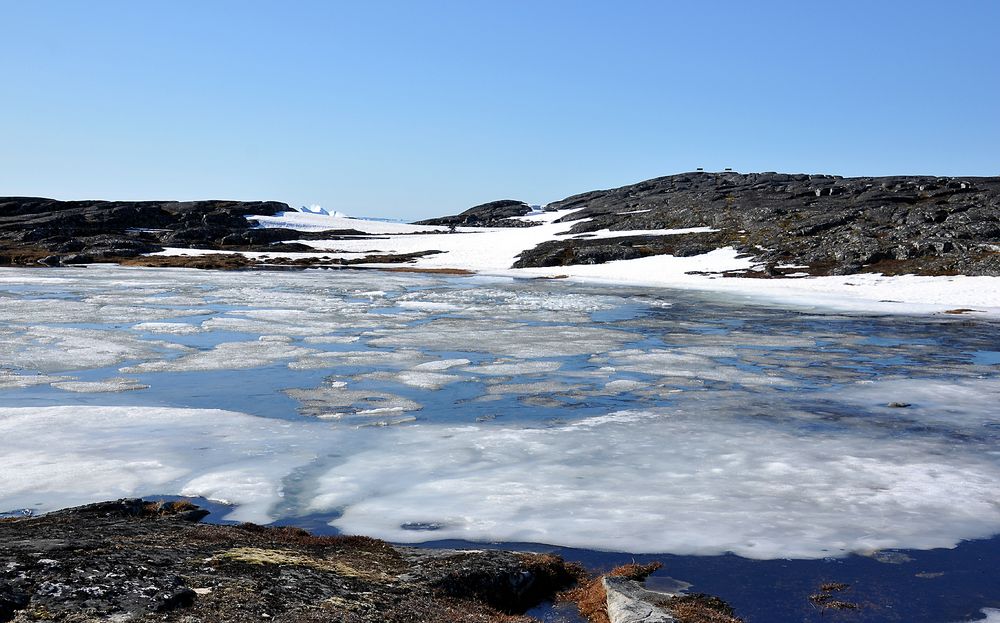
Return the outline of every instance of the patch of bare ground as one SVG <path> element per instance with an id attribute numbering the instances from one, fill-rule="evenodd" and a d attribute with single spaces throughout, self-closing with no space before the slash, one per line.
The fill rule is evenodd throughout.
<path id="1" fill-rule="evenodd" d="M 251 259 L 239 254 L 219 253 L 190 256 L 186 255 L 172 256 L 143 256 L 132 258 L 123 258 L 119 263 L 125 266 L 150 267 L 162 268 L 166 267 L 173 268 L 187 268 L 225 270 L 243 270 L 259 265 L 259 261 Z"/>
<path id="2" fill-rule="evenodd" d="M 365 264 L 396 264 L 410 262 L 424 256 L 439 253 L 439 251 L 425 251 L 416 253 L 398 254 L 380 254 L 348 259 L 325 256 L 315 256 L 294 258 L 282 256 L 249 257 L 237 252 L 225 252 L 191 255 L 148 255 L 131 258 L 120 258 L 117 262 L 126 266 L 188 268 L 221 270 L 335 268 L 368 268 Z M 394 267 L 390 269 L 403 270 L 410 272 L 441 272 L 449 274 L 472 274 L 471 272 L 454 269 L 421 269 L 413 267 Z"/>

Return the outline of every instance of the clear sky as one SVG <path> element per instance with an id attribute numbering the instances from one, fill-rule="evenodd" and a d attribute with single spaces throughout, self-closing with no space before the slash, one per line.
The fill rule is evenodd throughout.
<path id="1" fill-rule="evenodd" d="M 575 193 L 702 167 L 746 171 L 822 172 L 845 175 L 892 174 L 999 175 L 1000 163 L 1000 1 L 730 2 L 486 0 L 424 1 L 62 1 L 0 0 L 0 195 L 122 199 L 274 199 L 298 205 L 315 203 L 352 214 L 413 219 L 452 213 L 491 199 L 511 198 L 542 204 Z"/>

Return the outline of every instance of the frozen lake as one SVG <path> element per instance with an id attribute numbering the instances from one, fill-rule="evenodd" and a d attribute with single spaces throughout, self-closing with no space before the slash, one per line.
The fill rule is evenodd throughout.
<path id="1" fill-rule="evenodd" d="M 709 556 L 731 553 L 752 561 L 821 560 L 862 553 L 876 560 L 888 551 L 947 548 L 1000 533 L 1000 341 L 997 322 L 960 316 L 849 316 L 815 308 L 769 308 L 747 298 L 648 288 L 586 286 L 566 282 L 360 271 L 252 272 L 231 273 L 91 267 L 78 269 L 0 270 L 0 459 L 0 512 L 36 512 L 121 496 L 182 495 L 226 502 L 231 520 L 293 523 L 405 542 L 448 540 L 530 543 L 615 552 Z M 969 609 L 1000 605 L 996 589 Z"/>

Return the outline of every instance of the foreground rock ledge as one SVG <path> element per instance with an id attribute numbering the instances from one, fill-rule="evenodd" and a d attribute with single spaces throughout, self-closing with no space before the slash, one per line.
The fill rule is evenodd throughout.
<path id="1" fill-rule="evenodd" d="M 430 621 L 511 622 L 531 620 L 517 615 L 575 582 L 580 571 L 553 555 L 494 551 L 435 550 L 399 547 L 362 536 L 314 536 L 300 529 L 263 527 L 251 524 L 224 526 L 197 523 L 207 512 L 187 502 L 163 503 L 124 499 L 55 512 L 39 518 L 0 519 L 0 622 L 55 621 L 260 621 L 307 622 Z"/>

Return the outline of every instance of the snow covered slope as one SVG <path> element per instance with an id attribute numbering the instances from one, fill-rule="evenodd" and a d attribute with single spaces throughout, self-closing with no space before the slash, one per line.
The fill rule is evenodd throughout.
<path id="1" fill-rule="evenodd" d="M 1000 277 L 937 276 L 887 276 L 871 273 L 842 276 L 809 277 L 804 275 L 775 279 L 745 278 L 722 275 L 728 271 L 744 271 L 755 267 L 753 260 L 728 247 L 689 257 L 661 255 L 602 263 L 539 268 L 511 269 L 519 254 L 547 241 L 570 239 L 569 224 L 555 221 L 577 212 L 577 208 L 551 212 L 537 212 L 518 219 L 538 224 L 527 228 L 458 228 L 450 233 L 447 227 L 416 225 L 287 211 L 270 217 L 251 217 L 262 227 L 286 227 L 310 232 L 351 229 L 371 234 L 371 238 L 298 241 L 315 249 L 315 253 L 281 253 L 289 257 L 325 257 L 357 260 L 376 255 L 440 251 L 407 264 L 416 269 L 463 269 L 488 275 L 538 277 L 560 277 L 597 282 L 717 291 L 753 300 L 844 311 L 919 314 L 961 311 L 981 315 L 1000 316 Z M 658 230 L 615 231 L 598 230 L 587 237 L 668 236 L 711 231 L 708 227 Z M 199 250 L 168 248 L 162 255 L 198 254 Z M 265 256 L 263 252 L 245 252 L 250 258 Z M 361 266 L 386 267 L 399 265 L 370 263 Z"/>

